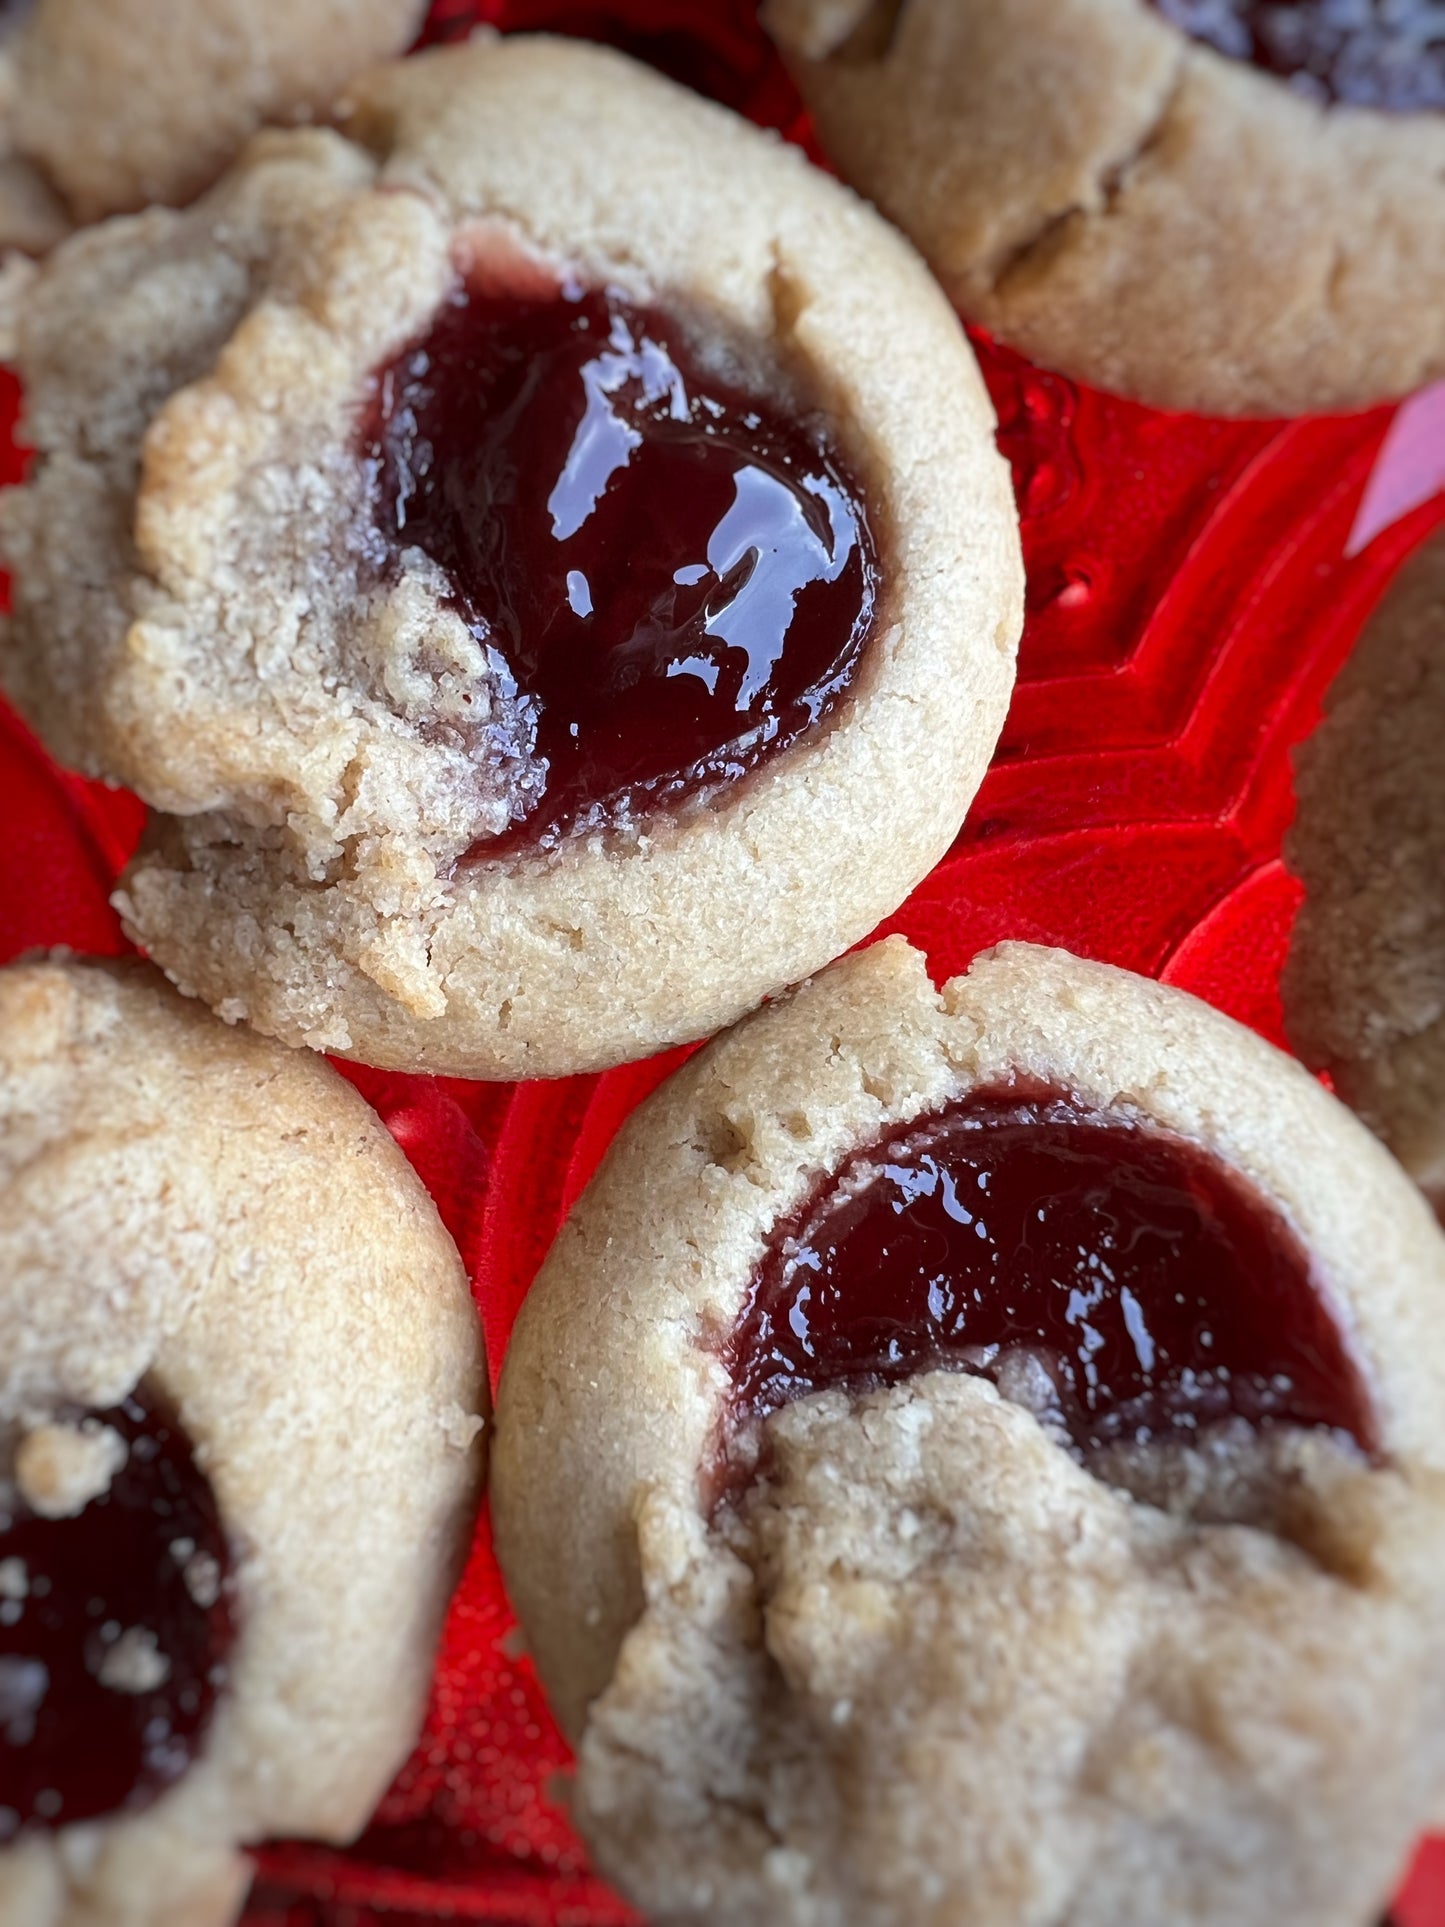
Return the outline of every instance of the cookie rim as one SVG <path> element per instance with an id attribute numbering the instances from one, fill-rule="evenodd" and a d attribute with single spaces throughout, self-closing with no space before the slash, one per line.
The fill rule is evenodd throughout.
<path id="1" fill-rule="evenodd" d="M 1310 1067 L 1329 1074 L 1339 1095 L 1358 1112 L 1414 1176 L 1445 1221 L 1445 1088 L 1430 1096 L 1416 1088 L 1409 1071 L 1433 1045 L 1438 1057 L 1445 1037 L 1445 1010 L 1418 1029 L 1387 988 L 1394 955 L 1406 945 L 1411 898 L 1401 898 L 1395 925 L 1382 929 L 1365 904 L 1351 909 L 1356 882 L 1371 853 L 1383 858 L 1380 826 L 1358 808 L 1361 748 L 1380 758 L 1393 716 L 1412 693 L 1400 687 L 1400 674 L 1429 653 L 1432 631 L 1445 644 L 1445 533 L 1445 527 L 1432 531 L 1404 562 L 1373 611 L 1325 697 L 1323 718 L 1294 754 L 1297 813 L 1285 840 L 1285 859 L 1306 893 L 1291 934 L 1280 987 L 1290 1041 Z M 1338 864 L 1339 844 L 1354 844 L 1359 854 L 1347 871 Z M 1362 978 L 1351 966 L 1362 946 L 1370 959 Z M 1445 845 L 1444 802 L 1436 812 Z"/>
<path id="2" fill-rule="evenodd" d="M 245 1849 L 276 1832 L 343 1843 L 357 1835 L 411 1749 L 422 1721 L 444 1609 L 459 1575 L 484 1477 L 477 1436 L 489 1407 L 482 1336 L 462 1260 L 407 1159 L 357 1092 L 321 1061 L 222 1027 L 139 960 L 82 959 L 57 951 L 0 970 L 0 1044 L 18 1092 L 51 1084 L 112 1099 L 96 1122 L 80 1117 L 78 1139 L 46 1135 L 42 1165 L 71 1148 L 87 1184 L 104 1183 L 107 1162 L 142 1148 L 165 1176 L 154 1210 L 188 1209 L 205 1192 L 212 1214 L 193 1234 L 195 1276 L 153 1280 L 154 1302 L 135 1308 L 151 1274 L 143 1270 L 128 1304 L 95 1298 L 89 1349 L 80 1317 L 40 1339 L 46 1355 L 12 1356 L 4 1416 L 23 1432 L 55 1402 L 110 1406 L 145 1379 L 176 1412 L 213 1492 L 231 1543 L 235 1632 L 225 1685 L 185 1773 L 143 1808 L 22 1834 L 0 1853 L 0 1892 L 58 1927 L 96 1906 L 131 1921 L 139 1905 L 189 1908 L 187 1920 L 229 1922 L 252 1875 Z M 390 1433 L 390 1477 L 407 1484 L 416 1503 L 366 1515 L 376 1563 L 361 1666 L 333 1640 L 333 1600 L 285 1556 L 287 1525 L 305 1500 L 308 1548 L 332 1540 L 330 1568 L 351 1567 L 358 1542 L 353 1513 L 330 1503 L 326 1488 L 358 1428 Z M 251 1397 L 228 1403 L 241 1336 L 247 1353 L 286 1378 L 283 1399 L 307 1386 L 326 1401 L 323 1431 Z M 363 1267 L 335 1252 L 307 1260 L 307 1243 L 328 1213 L 345 1236 L 349 1197 L 373 1226 Z M 30 1216 L 29 1164 L 4 1179 L 6 1230 L 64 1241 L 65 1223 Z M 151 1077 L 160 1063 L 175 1089 L 162 1115 L 154 1097 L 117 1084 L 139 1047 Z M 296 1224 L 267 1201 L 273 1191 L 295 1198 L 298 1185 L 321 1204 L 295 1250 Z M 240 1164 L 195 1163 L 194 1152 L 220 1131 L 245 1139 Z M 427 1338 L 396 1344 L 397 1319 Z M 374 1467 L 352 1498 L 380 1492 Z M 115 1313 L 131 1309 L 131 1330 L 117 1340 Z M 399 1572 L 411 1574 L 406 1597 L 395 1596 Z"/>
<path id="3" fill-rule="evenodd" d="M 129 138 L 116 153 L 113 134 L 79 167 L 45 114 L 54 107 L 45 84 L 57 66 L 57 42 L 67 120 L 78 113 L 77 95 L 98 92 L 99 66 L 86 44 L 84 21 L 77 27 L 75 14 L 43 22 L 46 0 L 41 0 L 0 39 L 0 246 L 41 256 L 76 228 L 153 204 L 181 205 L 202 191 L 220 170 L 178 140 L 168 168 L 156 165 L 132 119 L 125 124 Z M 223 77 L 203 75 L 213 106 L 239 106 L 252 128 L 272 122 L 323 119 L 336 90 L 329 64 L 315 56 L 291 75 L 268 111 L 257 112 L 257 102 L 227 101 Z M 371 0 L 367 52 L 351 56 L 352 69 L 406 48 L 424 25 L 429 0 Z M 267 50 L 274 58 L 297 46 L 297 7 L 293 5 L 274 20 L 281 37 L 272 36 Z M 173 60 L 175 19 L 163 9 L 158 25 L 165 38 L 160 67 Z M 186 19 L 202 18 L 207 0 L 189 0 Z M 231 142 L 232 160 L 249 137 L 244 133 Z M 201 33 L 201 56 L 216 53 Z M 252 69 L 257 54 L 253 16 Z"/>
<path id="4" fill-rule="evenodd" d="M 642 1607 L 635 1522 L 640 1496 L 657 1487 L 705 1515 L 703 1468 L 730 1383 L 718 1355 L 768 1231 L 852 1151 L 970 1090 L 1017 1075 L 1069 1090 L 1088 1106 L 1160 1124 L 1242 1174 L 1304 1242 L 1374 1396 L 1385 1462 L 1434 1475 L 1445 1469 L 1433 1388 L 1445 1383 L 1445 1243 L 1422 1198 L 1382 1146 L 1293 1059 L 1185 992 L 1056 950 L 1010 941 L 978 956 L 968 972 L 934 991 L 918 950 L 893 937 L 841 962 L 701 1051 L 631 1115 L 555 1241 L 520 1311 L 500 1374 L 491 1504 L 498 1557 L 549 1701 L 574 1742 Z M 1326 1158 L 1337 1165 L 1341 1183 L 1309 1181 Z M 561 1496 L 541 1512 L 528 1499 L 539 1487 Z M 725 1168 L 751 1140 L 753 1156 L 733 1174 Z M 664 1403 L 640 1361 L 666 1377 Z M 1269 1098 L 1241 1103 L 1240 1086 Z M 1442 1288 L 1434 1310 L 1422 1283 Z M 587 1573 L 584 1612 L 575 1573 Z"/>
<path id="5" fill-rule="evenodd" d="M 764 133 L 607 50 L 536 35 L 418 55 L 358 85 L 348 126 L 384 143 L 412 94 L 431 105 L 433 75 L 454 74 L 452 111 L 474 75 L 524 130 L 558 88 L 588 89 L 588 111 L 638 126 L 588 190 L 618 237 L 655 160 L 685 127 L 704 156 L 719 211 L 736 202 L 736 175 L 776 192 L 765 273 L 728 261 L 715 286 L 690 282 L 678 265 L 704 257 L 685 235 L 674 261 L 650 261 L 651 284 L 698 294 L 737 323 L 783 320 L 874 500 L 892 562 L 886 585 L 893 616 L 875 637 L 849 703 L 703 814 L 659 823 L 621 851 L 612 838 L 574 839 L 555 862 L 524 859 L 448 888 L 448 906 L 420 937 L 398 927 L 396 984 L 411 984 L 411 955 L 430 976 L 411 1008 L 368 975 L 369 959 L 286 944 L 301 990 L 269 996 L 257 971 L 245 985 L 224 975 L 241 942 L 198 956 L 199 935 L 167 932 L 189 887 L 159 845 L 184 839 L 167 825 L 127 872 L 117 900 L 129 931 L 186 991 L 269 1032 L 385 1067 L 508 1079 L 594 1069 L 707 1033 L 849 948 L 895 908 L 952 843 L 1002 727 L 1023 613 L 1017 513 L 981 375 L 954 317 L 910 249 L 844 190 Z M 266 394 L 305 334 L 254 307 L 224 354 L 218 375 L 178 391 L 151 425 L 140 519 L 143 546 L 165 539 L 166 500 L 179 477 L 194 505 L 206 465 L 187 461 L 188 411 L 197 437 L 252 376 Z M 437 197 L 437 171 L 423 141 L 383 162 L 379 186 Z M 637 283 L 637 273 L 583 237 L 569 251 L 583 269 Z M 540 204 L 527 215 L 533 244 L 553 240 L 561 217 Z M 294 1014 L 302 995 L 332 1003 L 326 1022 L 306 1022 Z M 812 910 L 779 934 L 776 905 L 807 898 Z M 196 933 L 222 915 L 214 891 L 203 908 L 183 912 Z M 472 205 L 452 210 L 453 235 L 488 212 Z M 585 987 L 611 983 L 606 1022 Z M 235 928 L 255 920 L 240 900 L 226 907 Z"/>
<path id="6" fill-rule="evenodd" d="M 839 50 L 873 11 L 866 0 L 771 0 L 763 15 L 841 171 L 913 235 L 962 310 L 1039 363 L 1158 408 L 1228 416 L 1293 415 L 1377 404 L 1445 375 L 1445 274 L 1432 284 L 1419 264 L 1445 258 L 1445 114 L 1316 105 L 1275 77 L 1199 42 L 1141 0 L 990 0 L 957 15 L 953 50 L 971 75 L 973 122 L 939 116 L 932 145 L 890 155 L 881 119 L 898 108 L 909 43 L 945 33 L 947 7 L 911 0 L 882 56 Z M 1061 106 L 1049 142 L 1037 143 L 1040 110 L 1021 121 L 1016 112 L 1026 80 L 1036 103 L 1057 93 Z"/>

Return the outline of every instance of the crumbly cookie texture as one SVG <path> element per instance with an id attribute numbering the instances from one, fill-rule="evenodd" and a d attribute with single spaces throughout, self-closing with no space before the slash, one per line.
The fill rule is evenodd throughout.
<path id="1" fill-rule="evenodd" d="M 1445 727 L 1445 535 L 1436 535 L 1407 563 L 1374 616 L 1329 695 L 1326 719 L 1297 757 L 1298 814 L 1286 850 L 1307 891 L 1282 984 L 1290 1033 L 1308 1062 L 1329 1072 L 1339 1093 L 1378 1131 L 1445 1214 L 1445 778 L 1440 739 Z"/>
<path id="2" fill-rule="evenodd" d="M 603 1867 L 658 1922 L 795 1922 L 817 1927 L 1014 1921 L 1032 1927 L 1365 1926 L 1444 1786 L 1445 1455 L 1434 1418 L 1445 1383 L 1445 1243 L 1417 1191 L 1363 1127 L 1291 1060 L 1182 993 L 1031 945 L 1005 945 L 936 993 L 917 954 L 896 939 L 844 962 L 710 1046 L 635 1114 L 564 1229 L 521 1314 L 502 1377 L 492 1491 L 498 1551 L 543 1681 L 578 1750 L 573 1809 Z M 1184 1136 L 1245 1175 L 1302 1239 L 1364 1369 L 1384 1441 L 1377 1461 L 1331 1433 L 1240 1431 L 1199 1451 L 1140 1448 L 1125 1461 L 1086 1469 L 1026 1409 L 970 1377 L 931 1371 L 871 1394 L 816 1393 L 763 1420 L 758 1475 L 742 1487 L 717 1483 L 719 1428 L 730 1384 L 720 1356 L 772 1227 L 860 1144 L 1010 1073 Z"/>
<path id="3" fill-rule="evenodd" d="M 426 17 L 426 0 L 36 0 L 10 27 L 0 19 L 0 244 L 42 253 L 74 225 L 158 203 L 181 206 L 213 183 L 258 128 L 267 122 L 303 122 L 324 115 L 350 79 L 372 63 L 403 50 Z"/>
<path id="4" fill-rule="evenodd" d="M 1407 392 L 1445 372 L 1445 118 L 1319 106 L 1277 79 L 1191 40 L 1141 0 L 845 0 L 769 0 L 764 12 L 841 171 L 914 237 L 961 308 L 1033 357 L 1086 380 L 1162 406 L 1225 414 L 1292 413 L 1360 404 Z"/>
<path id="5" fill-rule="evenodd" d="M 322 1062 L 222 1026 L 147 967 L 54 960 L 0 971 L 0 1287 L 6 1336 L 0 1363 L 0 1472 L 52 1517 L 76 1510 L 117 1472 L 116 1434 L 73 1419 L 74 1408 L 112 1409 L 143 1380 L 177 1412 L 211 1483 L 234 1553 L 236 1644 L 210 1726 L 187 1773 L 143 1813 L 24 1835 L 0 1852 L 0 1919 L 30 1927 L 223 1926 L 237 1914 L 250 1876 L 244 1845 L 278 1833 L 346 1841 L 359 1830 L 405 1756 L 420 1723 L 440 1620 L 467 1544 L 482 1468 L 478 1436 L 486 1389 L 475 1313 L 458 1255 L 406 1160 L 362 1100 Z M 133 1640 L 108 1654 L 118 1691 L 152 1684 L 157 1652 Z"/>
<path id="6" fill-rule="evenodd" d="M 37 467 L 2 509 L 16 608 L 0 647 L 5 686 L 61 759 L 135 788 L 163 812 L 119 899 L 130 929 L 182 988 L 274 1035 L 387 1065 L 489 1076 L 552 1074 L 618 1060 L 712 1030 L 856 942 L 901 900 L 955 837 L 1002 724 L 1022 612 L 1017 520 L 985 390 L 955 319 L 906 243 L 794 151 L 614 54 L 575 43 L 515 39 L 418 57 L 358 84 L 349 138 L 316 130 L 260 136 L 239 168 L 189 213 L 155 212 L 83 234 L 55 254 L 21 297 L 17 331 Z M 572 837 L 552 858 L 466 859 L 509 819 L 518 726 L 505 680 L 451 603 L 445 578 L 419 551 L 379 555 L 355 425 L 375 370 L 426 328 L 463 273 L 531 286 L 567 274 L 710 318 L 825 409 L 874 506 L 887 577 L 877 632 L 850 696 L 829 720 L 706 809 L 653 820 L 639 833 Z"/>

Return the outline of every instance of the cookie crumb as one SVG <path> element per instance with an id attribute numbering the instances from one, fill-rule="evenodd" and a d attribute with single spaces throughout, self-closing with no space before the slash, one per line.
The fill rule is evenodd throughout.
<path id="1" fill-rule="evenodd" d="M 57 1519 L 75 1516 L 108 1491 L 111 1482 L 128 1460 L 128 1447 L 117 1431 L 88 1419 L 78 1426 L 49 1423 L 30 1432 L 21 1442 L 16 1454 L 15 1477 L 22 1497 L 33 1512 L 43 1518 Z"/>
<path id="2" fill-rule="evenodd" d="M 466 1411 L 458 1404 L 454 1402 L 441 1413 L 441 1423 L 444 1434 L 449 1444 L 459 1451 L 468 1450 L 483 1430 L 485 1421 L 479 1416 Z"/>
<path id="3" fill-rule="evenodd" d="M 125 1630 L 105 1652 L 96 1669 L 96 1676 L 102 1685 L 115 1692 L 138 1696 L 152 1692 L 162 1686 L 170 1676 L 171 1662 L 160 1650 L 156 1634 L 147 1627 L 133 1627 Z"/>
<path id="4" fill-rule="evenodd" d="M 220 1564 L 212 1554 L 197 1551 L 185 1561 L 183 1572 L 183 1581 L 192 1600 L 201 1610 L 208 1611 L 216 1604 L 221 1592 L 222 1576 Z"/>

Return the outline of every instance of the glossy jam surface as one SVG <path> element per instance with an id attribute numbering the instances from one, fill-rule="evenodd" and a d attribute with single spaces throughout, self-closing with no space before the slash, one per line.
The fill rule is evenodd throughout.
<path id="1" fill-rule="evenodd" d="M 1397 112 L 1445 110 L 1445 11 L 1436 0 L 1154 0 L 1160 11 L 1183 31 L 1230 57 L 1251 62 L 1288 80 L 1292 87 L 1315 99 Z"/>
<path id="2" fill-rule="evenodd" d="M 788 1399 L 833 1386 L 872 1388 L 939 1364 L 985 1374 L 1068 1435 L 1079 1452 L 1187 1435 L 1226 1420 L 1336 1428 L 1372 1452 L 1377 1443 L 1367 1390 L 1291 1232 L 1236 1176 L 1196 1149 L 1161 1132 L 1085 1113 L 1063 1097 L 995 1092 L 974 1095 L 882 1145 L 855 1155 L 791 1222 L 777 1228 L 730 1346 L 739 1418 L 765 1414 Z"/>
<path id="3" fill-rule="evenodd" d="M 29 1510 L 10 1487 L 0 1487 L 0 1842 L 30 1827 L 50 1828 L 146 1805 L 183 1774 L 198 1748 L 223 1679 L 234 1630 L 227 1596 L 228 1550 L 212 1493 L 180 1428 L 157 1403 L 137 1394 L 120 1407 L 91 1416 L 125 1440 L 129 1454 L 106 1491 L 73 1517 L 50 1520 Z"/>
<path id="4" fill-rule="evenodd" d="M 573 830 L 621 826 L 734 781 L 828 716 L 856 673 L 871 630 L 877 587 L 877 558 L 860 492 L 817 425 L 709 364 L 676 319 L 596 289 L 529 298 L 470 290 L 445 307 L 429 335 L 382 374 L 364 440 L 377 526 L 393 554 L 416 546 L 448 574 L 456 608 L 492 651 L 496 673 L 514 685 L 539 782 L 520 786 L 511 830 L 475 850 L 477 857 L 554 844 Z"/>

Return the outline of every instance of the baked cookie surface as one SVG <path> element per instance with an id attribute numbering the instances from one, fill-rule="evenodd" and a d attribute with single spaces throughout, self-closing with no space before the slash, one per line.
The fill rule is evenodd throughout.
<path id="1" fill-rule="evenodd" d="M 156 203 L 182 205 L 210 186 L 262 124 L 323 117 L 350 78 L 375 61 L 404 50 L 427 14 L 425 0 L 34 0 L 32 5 L 9 5 L 0 16 L 0 244 L 41 253 L 74 226 Z"/>
<path id="2" fill-rule="evenodd" d="M 1237 6 L 1225 0 L 988 0 L 963 8 L 947 0 L 771 0 L 764 13 L 841 172 L 913 236 L 961 309 L 1043 364 L 1158 406 L 1222 414 L 1290 414 L 1358 405 L 1400 395 L 1445 373 L 1445 119 L 1424 84 L 1438 68 L 1438 19 L 1369 3 L 1351 12 L 1348 35 L 1316 4 Z"/>
<path id="3" fill-rule="evenodd" d="M 1054 952 L 1007 944 L 938 994 L 907 945 L 891 941 L 850 959 L 709 1047 L 636 1113 L 564 1229 L 522 1310 L 499 1386 L 492 1508 L 504 1573 L 545 1686 L 578 1750 L 573 1809 L 603 1868 L 657 1921 L 1149 1923 L 1370 1922 L 1441 1791 L 1445 1490 L 1435 1418 L 1445 1364 L 1445 1246 L 1419 1195 L 1367 1132 L 1291 1061 L 1185 995 Z M 917 1153 L 916 1134 L 999 1095 L 1032 1106 L 1048 1098 L 1122 1145 L 1118 1187 L 1067 1178 L 1106 1225 L 1138 1157 L 1170 1156 L 1192 1176 L 1142 1191 L 1170 1243 L 1224 1223 L 1212 1205 L 1191 1223 L 1183 1197 L 1229 1196 L 1296 1271 L 1250 1370 L 1252 1260 L 1230 1305 L 1207 1283 L 1193 1339 L 1171 1291 L 1143 1293 L 1131 1241 L 1095 1243 L 1064 1305 L 1072 1342 L 959 1345 L 1022 1284 L 1006 1234 L 1005 1271 L 944 1331 L 952 1262 L 937 1258 L 944 1215 L 981 1252 L 1012 1167 L 981 1186 Z M 896 1186 L 881 1216 L 895 1227 L 926 1193 L 936 1208 L 924 1270 L 907 1286 L 931 1322 L 926 1343 L 901 1315 L 850 1326 L 839 1285 L 846 1243 L 817 1235 L 818 1213 L 855 1210 L 860 1156 Z M 763 1342 L 758 1315 L 780 1264 L 793 1278 Z M 1303 1340 L 1282 1378 L 1270 1349 L 1289 1329 Z M 838 1372 L 829 1319 L 863 1350 Z M 781 1367 L 803 1374 L 790 1396 L 758 1391 Z M 1307 1357 L 1329 1361 L 1312 1406 Z"/>
<path id="4" fill-rule="evenodd" d="M 597 1067 L 708 1032 L 841 952 L 895 908 L 955 837 L 1002 725 L 1022 613 L 1017 517 L 977 364 L 921 262 L 875 216 L 790 149 L 617 56 L 577 44 L 515 38 L 416 58 L 358 84 L 349 133 L 264 134 L 222 186 L 186 214 L 157 211 L 80 236 L 49 260 L 23 299 L 17 331 L 37 467 L 3 509 L 16 609 L 0 649 L 5 686 L 60 759 L 134 787 L 163 814 L 123 883 L 126 926 L 183 989 L 267 1032 L 391 1067 L 513 1078 Z M 570 765 L 547 668 L 554 640 L 578 672 L 612 679 L 572 720 L 600 772 L 558 819 L 546 809 Z M 507 403 L 476 409 L 477 436 L 437 453 L 451 408 L 444 370 Z M 533 620 L 512 536 L 556 550 L 553 605 Z M 619 499 L 627 511 L 599 552 L 603 577 L 570 558 Z M 518 474 L 562 424 L 560 470 L 524 489 Z M 713 505 L 671 555 L 656 531 L 699 500 Z M 632 767 L 673 729 L 686 744 L 678 763 Z M 674 718 L 651 735 L 628 714 L 635 701 Z M 545 357 L 513 350 L 547 329 Z"/>
<path id="5" fill-rule="evenodd" d="M 1445 772 L 1440 748 L 1445 721 L 1445 535 L 1437 534 L 1407 563 L 1370 622 L 1328 697 L 1326 719 L 1297 757 L 1298 812 L 1287 845 L 1287 858 L 1307 889 L 1282 983 L 1290 1035 L 1308 1062 L 1330 1074 L 1339 1093 L 1376 1130 L 1426 1190 L 1438 1210 L 1445 1210 Z"/>
<path id="6" fill-rule="evenodd" d="M 160 1920 L 221 1927 L 238 1913 L 251 1874 L 243 1848 L 268 1836 L 354 1838 L 403 1761 L 420 1725 L 442 1615 L 465 1553 L 480 1482 L 485 1380 L 476 1318 L 460 1259 L 412 1169 L 369 1108 L 327 1065 L 219 1024 L 147 967 L 53 960 L 0 971 L 0 1242 L 5 1339 L 0 1364 L 0 1738 L 0 1919 L 30 1927 L 152 1927 Z"/>

